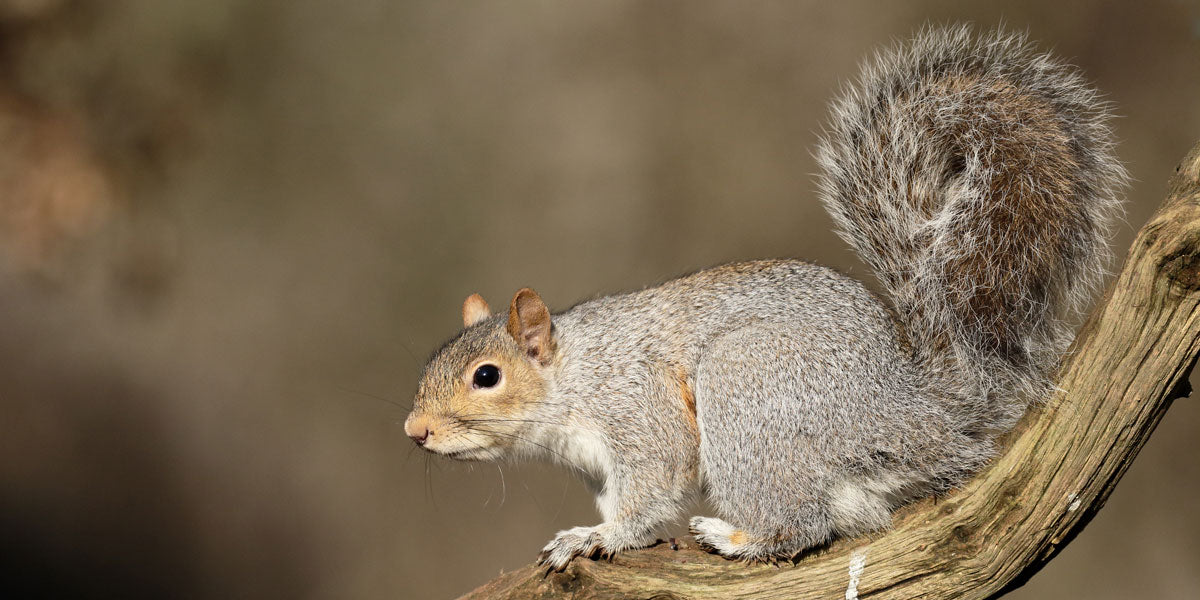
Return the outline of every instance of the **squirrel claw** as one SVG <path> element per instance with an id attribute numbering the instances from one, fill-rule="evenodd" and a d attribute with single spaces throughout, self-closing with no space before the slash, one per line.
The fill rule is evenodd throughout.
<path id="1" fill-rule="evenodd" d="M 612 551 L 604 547 L 601 536 L 594 527 L 577 527 L 572 529 L 559 532 L 555 539 L 545 546 L 539 555 L 538 566 L 547 566 L 553 571 L 562 572 L 573 558 L 577 556 L 594 556 L 600 553 L 611 555 Z"/>

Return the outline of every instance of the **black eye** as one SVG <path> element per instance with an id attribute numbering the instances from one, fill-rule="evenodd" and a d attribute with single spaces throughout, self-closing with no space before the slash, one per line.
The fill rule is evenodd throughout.
<path id="1" fill-rule="evenodd" d="M 473 377 L 473 385 L 478 388 L 490 388 L 496 386 L 500 379 L 500 372 L 499 368 L 491 364 L 485 364 L 478 367 L 475 371 Z"/>

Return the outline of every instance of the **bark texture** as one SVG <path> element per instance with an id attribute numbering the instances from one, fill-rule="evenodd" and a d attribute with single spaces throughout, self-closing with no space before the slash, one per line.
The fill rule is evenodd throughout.
<path id="1" fill-rule="evenodd" d="M 944 498 L 924 500 L 897 512 L 893 529 L 876 535 L 838 541 L 781 567 L 744 565 L 699 551 L 691 541 L 682 541 L 677 552 L 664 543 L 648 549 L 621 553 L 610 561 L 575 559 L 565 572 L 547 575 L 532 566 L 503 575 L 463 598 L 680 598 L 878 598 L 991 598 L 1021 585 L 1072 540 L 1104 503 L 1173 400 L 1191 393 L 1187 379 L 1200 351 L 1200 153 L 1198 144 L 1177 168 L 1164 203 L 1136 237 L 1119 276 L 1083 326 L 1057 377 L 1060 391 L 1027 415 L 1011 435 L 1009 449 L 973 480 Z"/>

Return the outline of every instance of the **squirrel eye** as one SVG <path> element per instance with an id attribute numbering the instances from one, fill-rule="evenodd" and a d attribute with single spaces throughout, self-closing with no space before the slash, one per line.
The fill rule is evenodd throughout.
<path id="1" fill-rule="evenodd" d="M 491 364 L 485 364 L 478 367 L 475 371 L 473 377 L 473 385 L 478 388 L 490 388 L 496 386 L 500 379 L 500 372 L 499 368 Z"/>

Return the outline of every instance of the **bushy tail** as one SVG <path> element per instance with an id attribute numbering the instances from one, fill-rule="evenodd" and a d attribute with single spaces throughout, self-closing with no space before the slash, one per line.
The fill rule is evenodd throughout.
<path id="1" fill-rule="evenodd" d="M 1024 36 L 996 32 L 976 37 L 965 27 L 923 30 L 912 42 L 882 52 L 866 65 L 860 78 L 832 107 L 832 121 L 817 153 L 823 167 L 822 198 L 841 234 L 871 266 L 894 301 L 900 327 L 935 392 L 955 396 L 964 421 L 984 431 L 1009 428 L 1033 396 L 1047 391 L 1050 373 L 1072 336 L 1065 320 L 1087 300 L 1101 276 L 1109 254 L 1107 240 L 1119 207 L 1118 193 L 1127 175 L 1113 155 L 1108 106 L 1074 68 L 1031 48 Z"/>

